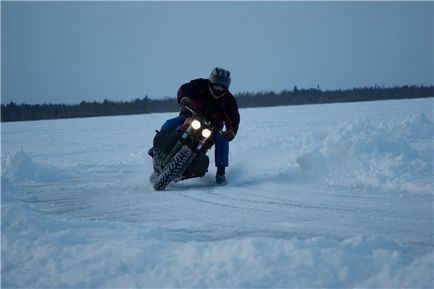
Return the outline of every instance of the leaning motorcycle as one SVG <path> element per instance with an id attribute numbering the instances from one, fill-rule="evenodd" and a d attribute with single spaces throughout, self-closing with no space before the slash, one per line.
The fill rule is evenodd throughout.
<path id="1" fill-rule="evenodd" d="M 153 161 L 153 165 L 154 171 L 150 177 L 150 181 L 154 189 L 160 191 L 164 190 L 171 182 L 175 183 L 182 180 L 198 177 L 202 177 L 206 174 L 209 164 L 209 158 L 206 154 L 213 144 L 213 140 L 212 136 L 215 129 L 213 125 L 189 107 L 184 107 L 191 115 L 181 126 L 176 129 L 167 129 L 157 132 L 153 140 L 153 146 L 151 154 Z"/>

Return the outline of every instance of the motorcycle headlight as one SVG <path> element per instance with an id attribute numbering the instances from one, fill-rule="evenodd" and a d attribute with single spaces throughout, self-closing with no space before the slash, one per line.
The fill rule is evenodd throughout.
<path id="1" fill-rule="evenodd" d="M 194 129 L 196 130 L 200 128 L 201 126 L 201 125 L 200 121 L 196 120 L 193 120 L 191 124 L 193 128 Z"/>
<path id="2" fill-rule="evenodd" d="M 206 138 L 210 137 L 212 132 L 210 131 L 212 130 L 207 129 L 203 129 L 202 131 L 202 135 L 205 139 Z"/>

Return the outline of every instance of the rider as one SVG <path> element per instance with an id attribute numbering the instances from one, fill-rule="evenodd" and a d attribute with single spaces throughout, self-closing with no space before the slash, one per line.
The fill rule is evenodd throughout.
<path id="1" fill-rule="evenodd" d="M 215 166 L 217 167 L 216 178 L 217 183 L 222 184 L 226 182 L 225 169 L 229 163 L 228 159 L 229 155 L 229 142 L 233 140 L 238 130 L 240 117 L 236 100 L 229 90 L 231 81 L 230 72 L 224 69 L 215 67 L 212 71 L 208 79 L 199 78 L 184 84 L 179 88 L 177 95 L 177 99 L 182 109 L 179 116 L 168 120 L 164 123 L 161 129 L 173 129 L 184 123 L 185 120 L 188 116 L 188 112 L 183 108 L 186 106 L 192 108 L 200 113 L 210 122 L 221 129 L 225 126 L 225 130 L 221 134 L 216 130 L 214 131 L 215 153 Z"/>

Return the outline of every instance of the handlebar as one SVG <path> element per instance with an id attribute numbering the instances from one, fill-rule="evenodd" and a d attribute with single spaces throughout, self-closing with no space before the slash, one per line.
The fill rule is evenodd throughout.
<path id="1" fill-rule="evenodd" d="M 191 108 L 187 106 L 182 107 L 192 114 L 192 116 L 200 117 L 205 124 L 213 129 L 218 129 L 216 130 L 220 133 L 218 134 L 222 134 L 222 129 L 221 129 L 217 126 L 213 124 L 209 121 L 205 120 L 205 117 L 197 112 Z"/>
<path id="2" fill-rule="evenodd" d="M 197 114 L 194 110 L 187 106 L 184 106 L 183 108 L 189 111 L 192 115 L 197 116 Z"/>

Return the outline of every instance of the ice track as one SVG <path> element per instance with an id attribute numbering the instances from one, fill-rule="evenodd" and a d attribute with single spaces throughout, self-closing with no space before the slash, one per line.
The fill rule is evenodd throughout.
<path id="1" fill-rule="evenodd" d="M 39 266 L 39 257 L 23 256 L 19 241 L 39 227 L 40 232 L 29 238 L 26 247 L 33 246 L 33 238 L 38 238 L 36 244 L 46 244 L 61 252 L 52 254 L 70 256 L 76 248 L 62 245 L 63 235 L 80 235 L 83 241 L 72 236 L 85 252 L 95 251 L 90 240 L 106 245 L 102 259 L 89 262 L 85 253 L 76 260 L 76 264 L 101 266 L 100 279 L 96 280 L 90 276 L 79 281 L 72 278 L 67 284 L 79 287 L 107 287 L 106 280 L 121 287 L 151 286 L 158 287 L 213 287 L 301 286 L 310 287 L 394 287 L 398 286 L 425 287 L 432 280 L 433 222 L 433 123 L 432 99 L 248 109 L 241 110 L 242 122 L 238 136 L 231 145 L 231 165 L 227 171 L 229 185 L 217 187 L 214 182 L 215 168 L 211 165 L 207 176 L 170 185 L 164 192 L 154 191 L 148 181 L 153 166 L 147 152 L 156 128 L 174 114 L 158 114 L 2 124 L 2 223 L 2 242 L 4 246 L 5 266 L 1 269 L 8 285 L 21 284 L 25 287 L 31 284 L 19 278 L 21 265 Z M 295 276 L 282 273 L 272 264 L 289 265 L 284 259 L 275 260 L 275 256 L 294 256 L 286 246 L 297 249 L 302 266 L 306 252 L 327 263 L 329 247 L 345 260 L 355 254 L 361 258 L 349 261 L 351 274 L 344 278 L 304 279 L 303 271 L 291 270 Z M 172 249 L 188 255 L 195 253 L 203 272 L 191 275 L 181 273 L 192 267 L 178 258 L 181 272 L 161 269 L 167 260 L 159 258 L 161 254 L 173 254 Z M 138 270 L 136 275 L 122 280 L 124 269 L 116 269 L 118 258 L 129 258 L 129 251 L 117 253 L 119 243 L 129 245 L 138 254 L 152 255 L 128 262 L 127 268 Z M 243 257 L 263 265 L 240 276 L 230 269 L 238 264 L 237 245 L 242 250 L 254 250 Z M 61 281 L 50 283 L 46 277 L 67 276 L 68 270 L 53 274 L 30 270 L 40 287 L 65 287 Z M 365 277 L 358 275 L 360 262 L 371 262 L 376 265 Z M 252 279 L 253 272 L 269 272 L 271 279 Z M 213 248 L 221 248 L 229 259 L 219 259 Z M 385 254 L 386 259 L 370 259 L 377 249 Z M 234 279 L 219 278 L 208 272 L 219 272 Z M 395 268 L 390 279 L 383 277 L 388 268 Z M 35 256 L 45 255 L 44 251 L 35 245 Z M 310 270 L 316 274 L 323 272 L 320 266 Z M 144 264 L 149 267 L 144 276 L 140 268 Z M 54 266 L 59 270 L 63 269 L 61 260 Z M 30 231 L 21 234 L 23 224 Z M 41 218 L 33 224 L 34 213 Z M 277 254 L 265 257 L 270 249 Z M 55 230 L 46 238 L 45 231 Z M 339 261 L 333 270 L 340 271 Z M 405 259 L 395 258 L 396 253 Z"/>

